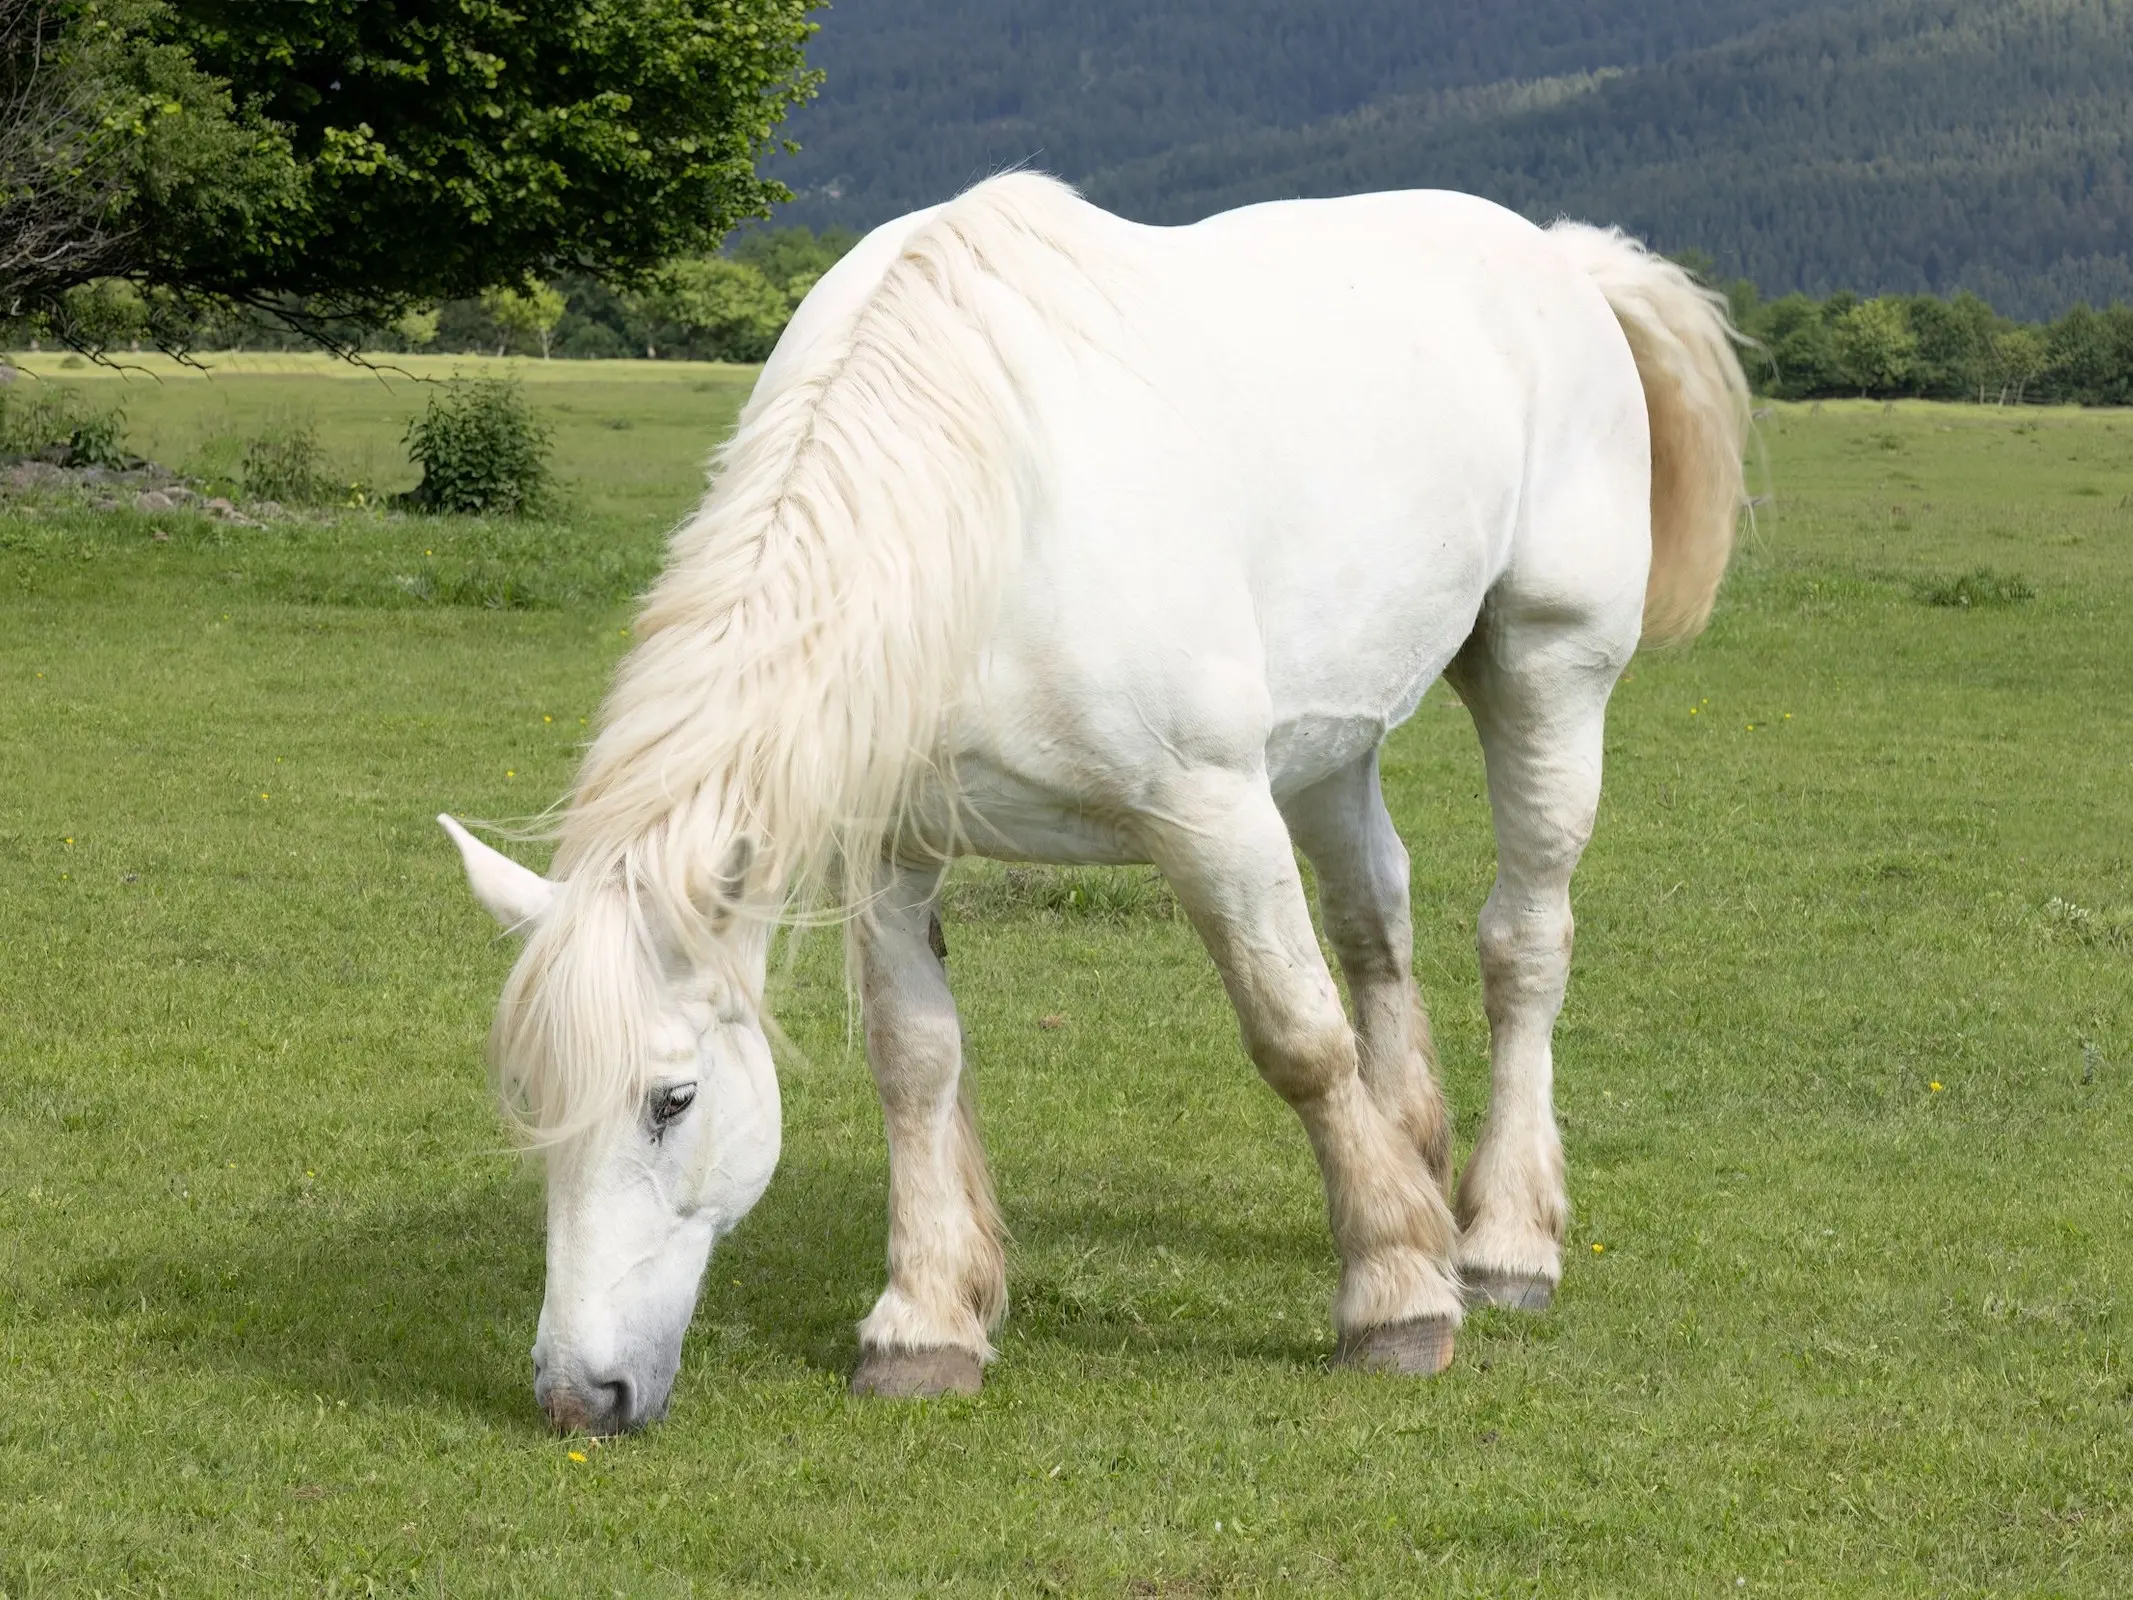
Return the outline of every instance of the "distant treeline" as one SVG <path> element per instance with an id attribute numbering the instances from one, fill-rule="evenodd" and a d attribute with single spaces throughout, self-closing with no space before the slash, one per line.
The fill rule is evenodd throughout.
<path id="1" fill-rule="evenodd" d="M 2101 312 L 2079 305 L 2048 324 L 2023 324 L 2001 316 L 1982 298 L 1965 292 L 1950 299 L 1895 295 L 1866 299 L 1842 291 L 1819 301 L 1798 293 L 1765 303 L 1750 284 L 1739 280 L 1726 293 L 1737 327 L 1755 342 L 1745 359 L 1757 391 L 1777 398 L 1910 397 L 1995 403 L 2039 402 L 2133 406 L 2133 308 L 2115 304 Z"/>
<path id="2" fill-rule="evenodd" d="M 2133 306 L 2077 307 L 2049 323 L 2027 324 L 2002 316 L 1976 294 L 1861 297 L 1843 291 L 1818 300 L 1798 293 L 1766 302 L 1749 281 L 1736 279 L 1725 290 L 1736 325 L 1753 343 L 1745 358 L 1758 392 L 1777 398 L 1913 397 L 1993 403 L 2133 404 Z M 569 276 L 521 291 L 450 303 L 367 336 L 366 347 L 384 354 L 408 351 L 756 362 L 766 357 L 801 298 L 857 239 L 852 233 L 799 227 L 746 232 L 723 255 L 677 262 L 641 288 L 618 290 L 591 278 Z M 302 341 L 255 318 L 204 328 L 200 348 L 301 349 Z M 1690 254 L 1683 264 L 1708 274 L 1709 258 Z"/>
<path id="3" fill-rule="evenodd" d="M 860 236 L 846 231 L 795 227 L 743 231 L 718 255 L 675 261 L 642 284 L 620 288 L 576 273 L 415 312 L 388 328 L 332 330 L 371 353 L 508 354 L 583 359 L 638 358 L 759 362 L 766 358 L 801 299 Z M 298 350 L 312 347 L 303 337 L 263 315 L 239 313 L 201 323 L 192 342 L 195 350 Z"/>

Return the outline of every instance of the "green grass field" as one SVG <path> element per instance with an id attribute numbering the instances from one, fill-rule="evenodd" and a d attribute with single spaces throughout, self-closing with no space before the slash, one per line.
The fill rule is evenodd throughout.
<path id="1" fill-rule="evenodd" d="M 539 1177 L 503 1148 L 478 1050 L 510 953 L 467 897 L 433 815 L 520 816 L 555 797 L 629 625 L 627 604 L 746 387 L 736 369 L 523 367 L 557 434 L 571 512 L 530 527 L 343 514 L 256 530 L 31 499 L 0 503 L 0 949 L 0 1594 L 565 1594 L 2128 1594 L 2133 1565 L 2133 416 L 1840 405 L 1782 410 L 1764 427 L 1776 491 L 1700 644 L 1636 662 L 1616 697 L 1602 826 L 1578 882 L 1579 959 L 1557 1053 L 1576 1222 L 1564 1292 L 1550 1316 L 1476 1315 L 1446 1376 L 1420 1384 L 1327 1372 L 1335 1262 L 1302 1133 L 1246 1063 L 1211 964 L 1141 875 L 966 871 L 948 932 L 996 1174 L 1015 1240 L 1003 1356 L 980 1398 L 906 1407 L 845 1398 L 853 1328 L 881 1281 L 886 1158 L 831 936 L 803 940 L 776 982 L 785 1029 L 786 1159 L 764 1203 L 713 1261 L 668 1423 L 597 1447 L 548 1435 L 529 1391 L 542 1259 Z M 1419 964 L 1464 1135 L 1479 1123 L 1486 1069 L 1471 926 L 1493 867 L 1476 747 L 1464 714 L 1440 686 L 1387 752 L 1391 805 L 1413 850 Z M 310 408 L 350 472 L 389 487 L 416 385 L 292 368 L 126 384 L 135 444 L 179 465 L 277 407 Z"/>

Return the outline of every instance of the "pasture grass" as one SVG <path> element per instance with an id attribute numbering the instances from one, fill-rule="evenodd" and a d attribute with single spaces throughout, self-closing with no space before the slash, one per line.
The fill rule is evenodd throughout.
<path id="1" fill-rule="evenodd" d="M 880 1286 L 885 1190 L 883 1143 L 831 935 L 803 938 L 779 970 L 787 1153 L 765 1202 L 713 1261 L 667 1423 L 602 1446 L 551 1438 L 532 1404 L 527 1356 L 542 1278 L 539 1178 L 507 1153 L 485 1097 L 478 1047 L 510 954 L 469 901 L 432 815 L 523 816 L 557 795 L 630 621 L 617 597 L 650 570 L 746 375 L 528 364 L 556 428 L 573 517 L 527 527 L 357 514 L 255 530 L 31 502 L 0 512 L 0 854 L 7 1024 L 0 1034 L 0 1593 L 1903 1594 L 2124 1594 L 2133 1584 L 2133 1275 L 2133 417 L 1912 406 L 1781 407 L 1765 426 L 1775 488 L 1703 642 L 1636 661 L 1616 697 L 1602 825 L 1578 881 L 1579 964 L 1557 1043 L 1575 1219 L 1563 1297 L 1547 1318 L 1477 1314 L 1444 1378 L 1417 1384 L 1326 1371 L 1334 1258 L 1301 1132 L 1250 1072 L 1211 966 L 1148 874 L 963 868 L 948 933 L 997 1180 L 1015 1239 L 1003 1356 L 979 1398 L 910 1407 L 846 1399 L 853 1325 Z M 1485 1104 L 1485 1039 L 1470 931 L 1493 866 L 1478 758 L 1465 715 L 1440 685 L 1387 749 L 1388 795 L 1413 854 L 1418 957 L 1465 1146 Z M 256 407 L 311 405 L 330 450 L 389 436 L 402 401 L 369 379 L 296 372 L 170 380 L 128 415 L 160 440 L 203 436 Z M 403 585 L 421 560 L 481 582 Z"/>

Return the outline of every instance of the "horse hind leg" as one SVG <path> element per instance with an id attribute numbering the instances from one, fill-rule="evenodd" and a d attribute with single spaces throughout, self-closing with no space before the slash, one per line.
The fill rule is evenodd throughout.
<path id="1" fill-rule="evenodd" d="M 1317 880 L 1322 923 L 1347 981 L 1354 1016 L 1362 1080 L 1380 1108 L 1403 1129 L 1442 1189 L 1449 1190 L 1451 1121 L 1438 1080 L 1429 1022 L 1414 975 L 1408 856 L 1383 801 L 1376 750 L 1283 803 L 1282 809 L 1296 842 L 1311 863 Z"/>
<path id="2" fill-rule="evenodd" d="M 1161 797 L 1160 821 L 1144 824 L 1148 846 L 1214 957 L 1239 1017 L 1245 1045 L 1264 1079 L 1298 1113 L 1318 1159 L 1342 1270 L 1333 1310 L 1342 1365 L 1428 1375 L 1449 1365 L 1462 1308 L 1452 1250 L 1456 1231 L 1446 1202 L 1402 1117 L 1386 1109 L 1361 1077 L 1357 1042 L 1317 943 L 1286 825 L 1261 777 L 1202 770 L 1182 777 Z"/>
<path id="3" fill-rule="evenodd" d="M 913 1399 L 977 1391 L 993 1351 L 988 1337 L 1006 1310 L 1003 1234 L 963 1067 L 961 1028 L 947 983 L 934 900 L 939 881 L 935 874 L 901 873 L 853 928 L 870 1064 L 880 1093 L 889 1146 L 890 1190 L 887 1286 L 860 1328 L 861 1358 L 850 1383 L 854 1394 Z"/>
<path id="4" fill-rule="evenodd" d="M 1491 1102 L 1457 1190 L 1461 1267 L 1470 1301 L 1538 1311 L 1550 1305 L 1561 1279 L 1568 1210 L 1562 1146 L 1552 1106 L 1552 1034 L 1568 981 L 1574 930 L 1569 894 L 1572 873 L 1593 828 L 1600 790 L 1604 710 L 1615 677 L 1634 644 L 1634 618 L 1626 630 L 1508 622 L 1488 618 L 1447 673 L 1474 718 L 1483 749 L 1498 847 L 1497 878 L 1478 921 L 1478 946 L 1491 1043 Z"/>

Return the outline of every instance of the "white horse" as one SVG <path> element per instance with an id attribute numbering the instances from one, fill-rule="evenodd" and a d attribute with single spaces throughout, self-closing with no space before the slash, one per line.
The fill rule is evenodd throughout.
<path id="1" fill-rule="evenodd" d="M 477 899 L 526 938 L 490 1037 L 505 1104 L 548 1154 L 548 1279 L 534 1352 L 536 1396 L 558 1427 L 621 1431 L 663 1414 L 709 1251 L 760 1197 L 779 1155 L 779 1099 L 761 1014 L 769 933 L 804 900 L 845 913 L 890 1152 L 888 1285 L 860 1327 L 855 1392 L 915 1396 L 976 1389 L 1006 1302 L 1000 1222 L 978 1138 L 934 907 L 949 857 L 1157 865 L 1216 960 L 1258 1071 L 1300 1116 L 1320 1164 L 1342 1269 L 1332 1311 L 1341 1363 L 1415 1374 L 1444 1369 L 1466 1301 L 1544 1308 L 1560 1279 L 1567 1200 L 1551 1097 L 1551 1035 L 1570 967 L 1570 875 L 1594 823 L 1610 688 L 1640 642 L 1698 631 L 1728 559 L 1741 500 L 1746 391 L 1719 302 L 1621 233 L 1562 223 L 1546 232 L 1483 200 L 1429 191 L 1257 206 L 1173 230 L 1117 220 L 1044 177 L 1011 174 L 875 231 L 814 288 L 779 344 L 646 605 L 560 826 L 553 882 L 515 865 L 450 822 Z M 1441 673 L 1469 706 L 1484 749 L 1500 863 L 1478 926 L 1494 1095 L 1452 1200 L 1449 1132 L 1412 967 L 1407 858 L 1380 796 L 1377 749 Z M 1326 935 L 1347 977 L 1351 1020 L 1320 952 L 1295 851 L 1315 867 Z"/>

